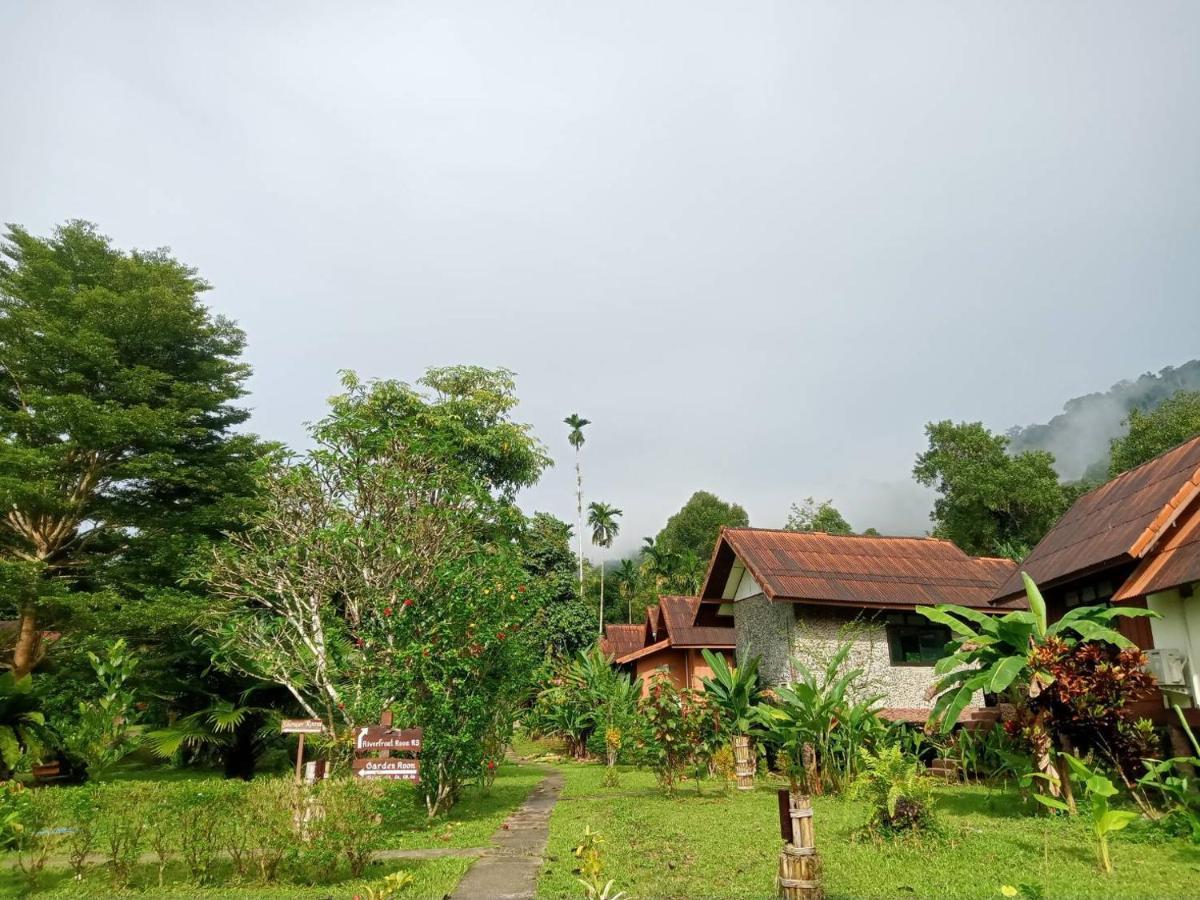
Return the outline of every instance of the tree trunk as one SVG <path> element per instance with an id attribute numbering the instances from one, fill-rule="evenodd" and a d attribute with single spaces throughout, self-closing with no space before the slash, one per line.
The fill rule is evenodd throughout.
<path id="1" fill-rule="evenodd" d="M 577 493 L 578 553 L 580 598 L 582 601 L 584 594 L 584 571 L 583 538 L 582 495 L 581 450 L 577 445 L 576 454 Z"/>
<path id="2" fill-rule="evenodd" d="M 602 637 L 604 628 L 604 604 L 605 600 L 604 587 L 604 561 L 602 557 L 600 567 L 600 583 L 599 632 Z"/>
<path id="3" fill-rule="evenodd" d="M 30 673 L 37 663 L 40 638 L 40 633 L 37 627 L 36 610 L 34 604 L 26 604 L 20 609 L 19 628 L 13 653 L 12 670 L 14 678 L 19 679 Z"/>

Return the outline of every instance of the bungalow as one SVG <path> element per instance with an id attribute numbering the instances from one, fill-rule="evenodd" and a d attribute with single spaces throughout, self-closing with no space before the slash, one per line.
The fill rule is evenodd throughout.
<path id="1" fill-rule="evenodd" d="M 644 696 L 656 678 L 667 677 L 678 688 L 703 689 L 703 679 L 712 676 L 712 671 L 702 656 L 702 650 L 706 649 L 724 655 L 730 663 L 735 645 L 734 629 L 728 619 L 718 620 L 713 609 L 702 609 L 698 598 L 682 596 L 660 596 L 658 604 L 647 607 L 644 622 L 639 625 L 608 625 L 600 649 L 614 657 L 614 663 L 627 668 L 637 677 L 642 678 Z"/>
<path id="2" fill-rule="evenodd" d="M 1200 603 L 1195 595 L 1200 582 L 1200 438 L 1193 439 L 1081 496 L 1020 565 L 1040 585 L 1051 621 L 1080 605 L 1118 603 L 1156 610 L 1162 618 L 1117 619 L 1120 631 L 1149 655 L 1149 668 L 1156 676 L 1162 693 L 1137 711 L 1158 723 L 1171 726 L 1176 742 L 1184 739 L 1170 704 L 1179 704 L 1191 724 L 1200 725 Z M 1001 610 L 1021 601 L 1021 580 L 1016 572 L 1002 582 L 991 602 Z"/>
<path id="3" fill-rule="evenodd" d="M 933 702 L 927 695 L 933 680 L 932 667 L 951 638 L 948 630 L 915 613 L 916 606 L 949 603 L 995 613 L 989 603 L 999 586 L 1016 568 L 1011 560 L 970 557 L 949 541 L 928 538 L 852 536 L 746 528 L 722 528 L 700 596 L 701 605 L 717 620 L 733 621 L 738 660 L 760 656 L 760 673 L 767 684 L 789 684 L 796 679 L 795 659 L 812 668 L 821 668 L 844 639 L 852 642 L 850 665 L 863 668 L 868 691 L 883 694 L 884 715 L 895 720 L 924 721 Z M 969 714 L 964 720 L 992 718 L 992 714 Z M 981 694 L 972 705 L 983 706 Z"/>

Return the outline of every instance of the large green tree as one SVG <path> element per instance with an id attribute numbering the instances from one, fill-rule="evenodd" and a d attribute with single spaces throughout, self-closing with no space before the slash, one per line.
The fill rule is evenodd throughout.
<path id="1" fill-rule="evenodd" d="M 1109 477 L 1115 477 L 1200 434 L 1200 391 L 1180 391 L 1147 413 L 1136 409 L 1131 411 L 1127 420 L 1128 432 L 1112 441 Z"/>
<path id="2" fill-rule="evenodd" d="M 1060 484 L 1053 466 L 1053 457 L 1045 451 L 1027 451 L 1011 456 L 1007 451 L 1008 438 L 992 433 L 980 423 L 954 423 L 948 420 L 925 426 L 930 448 L 918 456 L 913 472 L 918 483 L 935 489 L 938 494 L 931 516 L 934 535 L 951 540 L 969 554 L 1021 557 L 1044 535 L 1074 498 L 1073 490 Z"/>
<path id="3" fill-rule="evenodd" d="M 722 526 L 746 527 L 749 523 L 748 513 L 738 504 L 725 502 L 710 492 L 696 491 L 679 511 L 670 517 L 653 542 L 659 553 L 673 553 L 689 560 L 693 569 L 707 565 Z"/>
<path id="4" fill-rule="evenodd" d="M 20 624 L 11 667 L 19 677 L 38 663 L 40 632 L 78 614 L 102 614 L 116 590 L 124 602 L 176 584 L 184 560 L 198 542 L 226 528 L 252 491 L 250 469 L 259 451 L 253 438 L 232 432 L 249 414 L 238 403 L 250 368 L 240 360 L 245 336 L 232 322 L 212 314 L 199 299 L 208 286 L 195 271 L 171 257 L 167 250 L 122 252 L 88 223 L 71 221 L 44 239 L 11 225 L 0 247 L 0 499 L 6 512 L 0 520 L 0 576 Z M 147 616 L 142 628 L 153 628 L 159 617 Z"/>
<path id="5" fill-rule="evenodd" d="M 316 446 L 301 457 L 279 461 L 266 476 L 264 506 L 215 558 L 207 576 L 212 590 L 226 602 L 209 621 L 221 665 L 284 687 L 307 714 L 322 718 L 331 732 L 341 733 L 392 708 L 404 723 L 426 728 L 421 773 L 424 796 L 431 815 L 452 801 L 463 781 L 479 773 L 489 753 L 507 737 L 515 710 L 529 684 L 534 659 L 523 633 L 539 604 L 542 585 L 530 581 L 520 553 L 525 520 L 513 501 L 516 488 L 533 483 L 550 460 L 527 428 L 509 418 L 516 401 L 511 373 L 463 367 L 430 371 L 417 388 L 389 380 L 365 384 L 345 375 L 345 392 L 332 400 L 330 413 L 310 431 Z"/>
<path id="6" fill-rule="evenodd" d="M 577 561 L 570 544 L 572 526 L 547 513 L 537 513 L 528 520 L 520 542 L 523 566 L 530 578 L 542 584 L 541 601 L 525 631 L 526 637 L 539 655 L 550 653 L 565 657 L 572 656 L 595 642 L 593 619 L 595 613 L 578 594 Z"/>

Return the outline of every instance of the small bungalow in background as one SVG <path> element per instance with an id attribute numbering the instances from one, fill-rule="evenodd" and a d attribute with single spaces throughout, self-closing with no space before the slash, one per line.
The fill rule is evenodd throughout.
<path id="1" fill-rule="evenodd" d="M 614 657 L 614 664 L 627 668 L 634 676 L 642 679 L 643 696 L 647 694 L 655 678 L 669 678 L 677 689 L 703 690 L 703 680 L 713 673 L 701 654 L 704 648 L 723 655 L 732 664 L 735 639 L 732 620 L 718 615 L 716 609 L 703 609 L 697 597 L 661 596 L 658 604 L 647 607 L 643 623 L 636 625 L 607 625 L 600 649 Z"/>
<path id="2" fill-rule="evenodd" d="M 970 557 L 949 541 L 929 538 L 857 536 L 730 527 L 722 528 L 700 596 L 702 609 L 734 623 L 737 659 L 760 657 L 760 675 L 768 685 L 790 684 L 797 679 L 793 659 L 814 670 L 823 668 L 843 640 L 852 642 L 848 665 L 863 669 L 868 690 L 883 694 L 884 716 L 893 720 L 924 722 L 933 703 L 927 695 L 934 679 L 932 668 L 950 639 L 950 631 L 914 612 L 918 605 L 955 604 L 986 612 L 1002 612 L 989 604 L 1000 584 L 1017 570 L 1011 560 Z M 984 701 L 981 693 L 962 722 L 995 721 L 996 712 L 982 709 Z"/>
<path id="3" fill-rule="evenodd" d="M 1200 725 L 1200 529 L 1200 438 L 1193 439 L 1081 496 L 1020 565 L 1040 586 L 1052 622 L 1076 606 L 1112 603 L 1128 604 L 1157 611 L 1162 618 L 1116 619 L 1120 631 L 1148 654 L 1148 666 L 1159 682 L 1161 695 L 1143 704 L 1138 713 L 1170 727 L 1176 742 L 1184 739 L 1170 704 L 1179 704 L 1191 724 Z M 992 599 L 993 608 L 1008 609 L 1023 598 L 1018 572 L 1005 579 Z"/>

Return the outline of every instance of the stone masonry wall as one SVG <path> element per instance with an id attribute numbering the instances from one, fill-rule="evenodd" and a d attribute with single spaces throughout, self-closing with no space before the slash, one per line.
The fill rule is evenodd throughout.
<path id="1" fill-rule="evenodd" d="M 761 594 L 736 602 L 734 612 L 739 663 L 756 654 L 761 657 L 760 672 L 765 683 L 770 685 L 790 683 L 795 680 L 794 659 L 818 674 L 833 656 L 841 642 L 848 640 L 853 644 L 845 667 L 865 670 L 858 691 L 860 695 L 883 694 L 882 706 L 886 708 L 929 708 L 933 704 L 925 696 L 934 678 L 933 666 L 895 666 L 891 665 L 886 630 L 886 614 L 815 606 L 794 608 L 790 603 L 774 603 Z M 972 706 L 982 705 L 982 694 L 975 697 Z"/>

